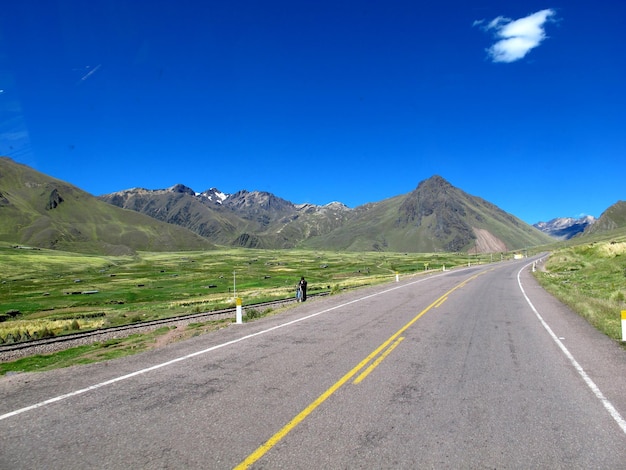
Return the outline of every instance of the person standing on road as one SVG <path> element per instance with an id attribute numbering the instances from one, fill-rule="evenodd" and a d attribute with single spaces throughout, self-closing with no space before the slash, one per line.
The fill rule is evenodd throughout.
<path id="1" fill-rule="evenodd" d="M 298 289 L 300 297 L 299 301 L 306 301 L 307 282 L 304 277 L 301 277 L 301 279 L 298 284 Z"/>

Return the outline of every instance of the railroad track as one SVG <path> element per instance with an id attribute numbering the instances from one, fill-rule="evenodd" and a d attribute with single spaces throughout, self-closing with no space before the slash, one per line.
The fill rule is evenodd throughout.
<path id="1" fill-rule="evenodd" d="M 140 333 L 147 333 L 164 326 L 181 326 L 191 323 L 206 321 L 215 321 L 228 318 L 234 318 L 236 314 L 236 307 L 209 312 L 189 314 L 169 318 L 136 323 L 81 332 L 71 333 L 53 337 L 0 345 L 0 362 L 6 362 L 39 354 L 48 354 L 70 348 L 108 340 L 121 338 Z M 254 308 L 264 310 L 268 308 L 277 307 L 295 303 L 293 298 L 265 302 L 243 306 L 243 310 Z M 317 296 L 326 294 L 313 294 Z"/>

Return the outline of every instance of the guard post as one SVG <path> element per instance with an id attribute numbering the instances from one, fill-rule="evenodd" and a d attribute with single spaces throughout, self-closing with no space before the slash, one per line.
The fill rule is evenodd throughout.
<path id="1" fill-rule="evenodd" d="M 236 298 L 236 324 L 242 324 L 242 299 L 240 298 Z"/>

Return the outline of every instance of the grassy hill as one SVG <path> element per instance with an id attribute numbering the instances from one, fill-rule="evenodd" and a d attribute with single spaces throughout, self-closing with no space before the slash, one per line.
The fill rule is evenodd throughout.
<path id="1" fill-rule="evenodd" d="M 604 211 L 594 224 L 590 225 L 585 231 L 583 235 L 592 235 L 611 231 L 620 228 L 626 227 L 626 201 L 619 201 Z"/>
<path id="2" fill-rule="evenodd" d="M 76 187 L 45 175 L 5 157 L 0 157 L 0 217 L 2 221 L 0 228 L 0 240 L 21 245 L 89 253 L 116 254 L 129 254 L 138 250 L 151 251 L 172 251 L 210 249 L 214 247 L 209 241 L 182 227 L 161 222 L 133 211 L 124 210 L 103 202 Z"/>

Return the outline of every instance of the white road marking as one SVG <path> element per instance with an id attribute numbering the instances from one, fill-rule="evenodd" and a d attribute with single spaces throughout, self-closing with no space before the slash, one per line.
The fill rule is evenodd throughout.
<path id="1" fill-rule="evenodd" d="M 528 267 L 532 262 L 523 267 L 518 271 L 517 278 L 519 287 L 527 302 L 534 313 L 548 333 L 559 347 L 590 389 L 617 423 L 626 435 L 626 422 L 617 410 L 601 391 L 561 341 L 555 334 L 534 306 L 528 297 L 522 285 L 520 275 L 522 271 Z"/>

